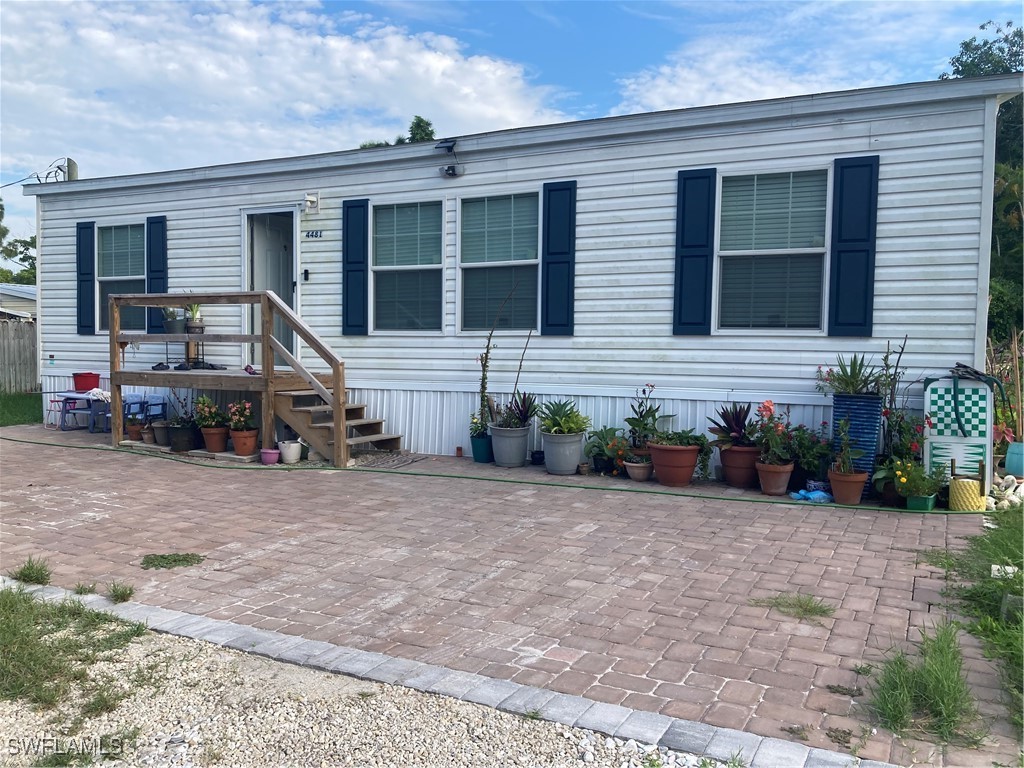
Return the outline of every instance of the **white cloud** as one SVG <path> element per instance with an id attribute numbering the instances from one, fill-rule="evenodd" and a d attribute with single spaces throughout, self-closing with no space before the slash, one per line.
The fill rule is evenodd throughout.
<path id="1" fill-rule="evenodd" d="M 56 157 L 70 155 L 78 161 L 84 178 L 348 149 L 370 139 L 394 139 L 417 113 L 432 121 L 439 135 L 453 135 L 565 120 L 567 115 L 549 106 L 555 91 L 529 84 L 522 65 L 492 57 L 466 55 L 457 39 L 433 33 L 416 34 L 358 13 L 328 14 L 320 4 L 82 2 L 4 2 L 0 8 L 4 34 L 0 50 L 3 147 L 0 162 L 6 182 L 45 168 Z M 33 219 L 32 204 L 15 187 L 4 190 L 9 224 Z"/>
<path id="2" fill-rule="evenodd" d="M 756 3 L 725 3 L 698 7 L 686 2 L 673 8 L 684 13 L 662 23 L 685 25 L 689 42 L 667 57 L 665 62 L 619 80 L 622 99 L 613 111 L 618 114 L 780 97 L 937 78 L 970 30 L 963 23 L 965 13 L 984 15 L 1003 8 L 999 3 L 975 4 L 956 2 L 846 2 Z M 933 56 L 936 45 L 949 52 L 944 56 Z"/>

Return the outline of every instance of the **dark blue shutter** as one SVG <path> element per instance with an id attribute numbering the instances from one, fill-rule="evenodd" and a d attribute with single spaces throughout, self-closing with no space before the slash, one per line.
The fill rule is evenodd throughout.
<path id="1" fill-rule="evenodd" d="M 872 329 L 879 156 L 867 156 L 855 158 L 836 159 L 834 166 L 832 237 L 830 259 L 829 320 L 828 332 L 830 336 L 848 336 L 871 337 Z"/>
<path id="2" fill-rule="evenodd" d="M 147 276 L 146 293 L 167 293 L 168 287 L 167 240 L 167 223 L 166 216 L 154 216 L 146 219 L 146 272 Z M 147 333 L 160 333 L 163 329 L 163 316 L 161 308 L 148 308 L 147 315 Z"/>
<path id="3" fill-rule="evenodd" d="M 342 292 L 343 335 L 368 335 L 368 276 L 369 244 L 369 200 L 343 201 L 342 264 Z"/>
<path id="4" fill-rule="evenodd" d="M 673 335 L 711 335 L 712 282 L 714 255 L 716 168 L 678 172 L 675 282 L 673 316 Z"/>
<path id="5" fill-rule="evenodd" d="M 96 335 L 96 295 L 95 222 L 79 222 L 76 226 L 77 297 L 77 334 L 82 335 Z"/>
<path id="6" fill-rule="evenodd" d="M 577 181 L 564 181 L 543 184 L 543 216 L 541 276 L 541 335 L 572 336 L 574 332 L 574 288 L 576 209 Z"/>

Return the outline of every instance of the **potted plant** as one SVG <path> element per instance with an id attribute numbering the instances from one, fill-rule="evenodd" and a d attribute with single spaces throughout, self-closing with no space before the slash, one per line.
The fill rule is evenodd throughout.
<path id="1" fill-rule="evenodd" d="M 632 416 L 625 419 L 628 429 L 630 445 L 635 456 L 647 452 L 648 441 L 658 433 L 658 423 L 660 419 L 671 418 L 671 415 L 660 415 L 660 406 L 651 404 L 651 397 L 656 385 L 648 383 L 642 388 L 637 390 L 631 405 Z"/>
<path id="2" fill-rule="evenodd" d="M 185 304 L 184 308 L 186 315 L 185 329 L 187 334 L 200 334 L 204 333 L 205 327 L 201 315 L 201 305 L 197 303 Z"/>
<path id="3" fill-rule="evenodd" d="M 194 418 L 203 435 L 206 450 L 212 453 L 221 453 L 227 451 L 228 427 L 228 417 L 208 396 L 200 396 L 194 403 Z"/>
<path id="4" fill-rule="evenodd" d="M 556 475 L 568 475 L 577 473 L 582 456 L 582 446 L 586 432 L 591 424 L 589 417 L 582 415 L 572 400 L 545 402 L 539 410 L 540 420 L 540 427 L 544 448 L 544 460 L 546 472 Z"/>
<path id="5" fill-rule="evenodd" d="M 130 414 L 125 417 L 125 429 L 128 439 L 132 441 L 142 441 L 142 432 L 144 425 L 144 420 L 141 415 L 135 414 Z"/>
<path id="6" fill-rule="evenodd" d="M 629 441 L 623 434 L 623 429 L 614 427 L 606 426 L 591 432 L 584 446 L 584 456 L 592 461 L 596 473 L 618 477 L 625 471 L 624 462 L 629 453 Z"/>
<path id="7" fill-rule="evenodd" d="M 659 483 L 672 487 L 681 487 L 689 485 L 699 464 L 699 478 L 707 476 L 712 449 L 706 436 L 694 433 L 693 428 L 685 430 L 660 432 L 648 442 L 655 475 Z"/>
<path id="8" fill-rule="evenodd" d="M 170 334 L 184 334 L 186 321 L 184 317 L 179 317 L 177 307 L 163 307 L 161 310 L 163 318 L 163 324 L 165 333 Z"/>
<path id="9" fill-rule="evenodd" d="M 914 460 L 902 461 L 897 459 L 893 461 L 896 489 L 900 496 L 906 498 L 908 511 L 928 511 L 934 509 L 937 495 L 946 483 L 947 464 L 936 463 L 928 473 L 923 464 Z"/>
<path id="10" fill-rule="evenodd" d="M 764 400 L 757 410 L 757 419 L 754 425 L 754 440 L 760 450 L 759 458 L 755 465 L 763 495 L 780 496 L 786 493 L 790 476 L 794 468 L 792 441 L 787 412 L 785 416 L 777 414 L 773 400 Z"/>
<path id="11" fill-rule="evenodd" d="M 753 439 L 753 426 L 748 420 L 751 408 L 750 404 L 729 403 L 721 406 L 717 411 L 718 420 L 708 417 L 712 425 L 708 430 L 715 438 L 710 444 L 719 449 L 724 481 L 730 486 L 740 488 L 754 488 L 758 486 L 758 478 L 755 466 L 760 451 Z"/>
<path id="12" fill-rule="evenodd" d="M 832 395 L 833 403 L 832 424 L 836 425 L 845 420 L 849 426 L 849 433 L 862 453 L 853 464 L 858 471 L 873 472 L 878 445 L 878 437 L 883 405 L 882 390 L 895 385 L 890 372 L 880 371 L 862 355 L 852 354 L 848 360 L 839 354 L 836 366 L 825 369 L 818 365 L 816 388 L 822 393 Z M 834 430 L 832 440 L 834 452 L 839 450 L 839 436 Z"/>
<path id="13" fill-rule="evenodd" d="M 836 502 L 840 504 L 854 506 L 860 503 L 869 474 L 867 471 L 858 471 L 854 462 L 864 453 L 859 449 L 853 447 L 854 440 L 851 438 L 848 420 L 842 419 L 837 426 L 839 445 L 832 468 L 829 473 L 829 479 L 832 489 L 832 494 Z"/>
<path id="14" fill-rule="evenodd" d="M 649 451 L 639 454 L 629 453 L 624 461 L 624 465 L 628 475 L 633 481 L 644 482 L 649 481 L 653 473 L 653 463 Z"/>
<path id="15" fill-rule="evenodd" d="M 235 454 L 241 456 L 249 456 L 257 454 L 257 447 L 258 431 L 253 420 L 252 401 L 239 400 L 228 404 L 228 426 Z"/>
<path id="16" fill-rule="evenodd" d="M 473 412 L 470 417 L 470 437 L 473 460 L 478 463 L 490 463 L 494 461 L 492 442 L 487 422 L 482 418 L 484 414 L 480 412 Z"/>
<path id="17" fill-rule="evenodd" d="M 791 430 L 791 443 L 795 466 L 788 488 L 792 491 L 806 490 L 828 490 L 827 472 L 832 462 L 832 449 L 828 431 L 828 422 L 822 421 L 817 431 L 801 424 Z"/>
<path id="18" fill-rule="evenodd" d="M 536 397 L 532 394 L 515 391 L 507 405 L 495 407 L 495 420 L 489 425 L 495 464 L 504 467 L 522 467 L 526 462 L 528 439 L 533 418 L 537 411 Z"/>
<path id="19" fill-rule="evenodd" d="M 195 424 L 191 412 L 185 410 L 181 410 L 168 421 L 168 428 L 169 444 L 172 452 L 185 452 L 194 450 L 196 441 Z"/>

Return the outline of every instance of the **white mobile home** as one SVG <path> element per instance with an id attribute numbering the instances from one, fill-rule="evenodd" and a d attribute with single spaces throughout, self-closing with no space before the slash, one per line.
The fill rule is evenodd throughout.
<path id="1" fill-rule="evenodd" d="M 65 389 L 73 371 L 108 371 L 108 294 L 274 289 L 345 361 L 348 388 L 416 452 L 447 453 L 468 442 L 468 419 L 477 402 L 480 354 L 499 307 L 489 389 L 498 396 L 511 391 L 527 333 L 533 331 L 518 386 L 545 399 L 574 397 L 596 425 L 621 423 L 635 389 L 650 381 L 675 427 L 703 427 L 720 402 L 771 399 L 793 407 L 794 422 L 828 419 L 828 400 L 814 390 L 815 370 L 840 354 L 863 353 L 878 359 L 888 341 L 910 336 L 904 360 L 913 376 L 943 371 L 959 361 L 983 368 L 996 111 L 1002 101 L 1022 91 L 1019 75 L 951 80 L 600 119 L 456 137 L 447 140 L 147 174 L 30 185 L 24 191 L 37 197 L 41 374 L 46 391 Z M 237 306 L 203 308 L 207 324 L 222 333 L 253 333 L 251 316 Z M 234 369 L 255 361 L 243 345 L 210 346 L 205 358 Z M 147 369 L 168 357 L 163 345 L 147 344 L 127 362 Z M 123 317 L 123 328 L 145 332 L 155 320 L 144 312 Z M 290 341 L 299 360 L 317 363 L 301 344 Z"/>

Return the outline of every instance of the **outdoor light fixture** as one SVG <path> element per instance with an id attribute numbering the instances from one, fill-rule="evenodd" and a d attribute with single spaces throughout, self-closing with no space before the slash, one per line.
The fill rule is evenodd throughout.
<path id="1" fill-rule="evenodd" d="M 454 154 L 454 152 L 457 140 L 455 139 L 444 139 L 435 144 L 435 149 L 442 149 L 451 154 Z"/>
<path id="2" fill-rule="evenodd" d="M 319 213 L 319 192 L 317 191 L 305 193 L 304 200 L 304 209 L 307 214 L 312 214 Z"/>

